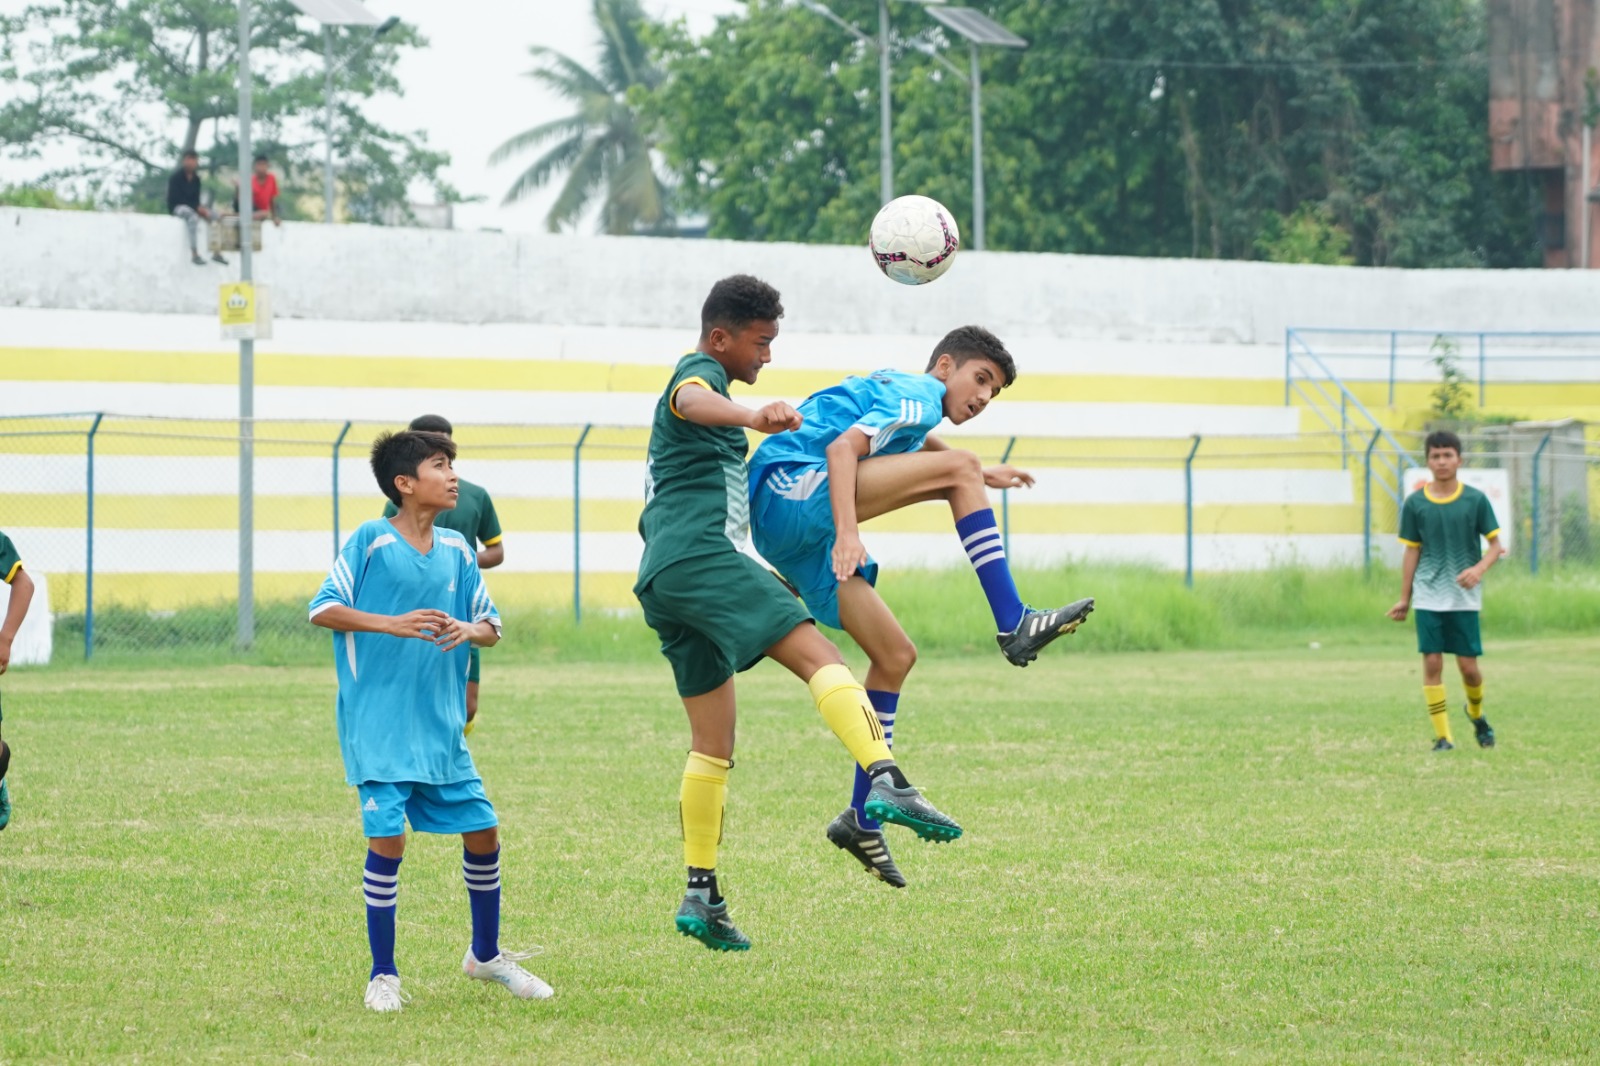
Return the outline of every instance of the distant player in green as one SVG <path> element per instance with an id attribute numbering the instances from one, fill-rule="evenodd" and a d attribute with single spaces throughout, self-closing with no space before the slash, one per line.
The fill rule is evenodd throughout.
<path id="1" fill-rule="evenodd" d="M 1388 613 L 1389 618 L 1404 622 L 1409 611 L 1415 611 L 1419 650 L 1423 656 L 1424 697 L 1436 735 L 1435 751 L 1453 750 L 1443 672 L 1443 654 L 1455 654 L 1467 695 L 1466 711 L 1473 724 L 1479 747 L 1494 747 L 1495 735 L 1483 711 L 1483 677 L 1477 660 L 1482 653 L 1479 619 L 1484 575 L 1504 553 L 1499 541 L 1500 527 L 1487 496 L 1458 480 L 1462 443 L 1454 433 L 1439 430 L 1427 436 L 1424 447 L 1433 481 L 1408 497 L 1402 508 L 1399 537 L 1404 546 L 1401 599 Z M 1489 551 L 1480 557 L 1480 537 L 1488 539 Z"/>
<path id="2" fill-rule="evenodd" d="M 753 411 L 728 399 L 730 380 L 753 384 L 767 361 L 783 310 L 777 290 L 752 276 L 736 275 L 717 282 L 703 304 L 698 347 L 679 361 L 655 411 L 648 451 L 646 502 L 638 526 L 645 545 L 634 590 L 671 666 L 691 727 L 691 746 L 681 783 L 680 812 L 689 887 L 674 919 L 678 931 L 716 950 L 747 950 L 751 941 L 732 924 L 716 875 L 717 854 L 734 745 L 736 710 L 733 676 L 769 656 L 806 682 L 823 720 L 847 747 L 872 784 L 865 806 L 871 818 L 909 827 L 926 840 L 954 840 L 962 829 L 923 798 L 897 767 L 865 691 L 800 604 L 770 572 L 741 550 L 750 535 L 746 429 L 769 435 L 799 428 L 803 421 L 793 407 L 777 401 Z"/>
<path id="3" fill-rule="evenodd" d="M 10 586 L 10 595 L 3 623 L 0 623 L 0 674 L 4 674 L 9 667 L 13 642 L 28 610 L 34 593 L 34 584 L 24 569 L 19 553 L 9 537 L 0 531 L 0 579 Z M 0 735 L 0 830 L 4 830 L 10 822 L 11 810 L 8 783 L 6 779 L 12 753 L 10 747 Z M 3 723 L 3 709 L 0 709 L 0 723 Z"/>
<path id="4" fill-rule="evenodd" d="M 458 504 L 454 510 L 443 512 L 436 519 L 438 525 L 463 534 L 482 547 L 475 552 L 479 569 L 485 571 L 498 566 L 504 561 L 503 534 L 492 499 L 484 487 L 460 478 Z M 473 646 L 470 653 L 466 691 L 467 722 L 463 732 L 470 735 L 475 727 L 478 705 L 480 674 L 480 648 Z M 411 431 L 437 433 L 453 439 L 453 425 L 440 415 L 426 414 L 413 419 L 408 427 Z M 383 517 L 390 518 L 399 513 L 391 501 L 384 506 Z"/>

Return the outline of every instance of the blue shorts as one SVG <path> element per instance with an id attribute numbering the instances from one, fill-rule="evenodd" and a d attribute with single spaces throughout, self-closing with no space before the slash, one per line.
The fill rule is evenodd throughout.
<path id="1" fill-rule="evenodd" d="M 357 785 L 364 833 L 369 838 L 402 836 L 407 820 L 415 831 L 442 834 L 460 834 L 491 828 L 498 824 L 497 816 L 485 793 L 480 779 L 475 779 L 438 785 L 414 782 L 367 782 Z"/>
<path id="2" fill-rule="evenodd" d="M 836 537 L 829 496 L 826 461 L 810 464 L 783 464 L 765 469 L 759 483 L 753 486 L 751 504 L 752 538 L 757 551 L 799 592 L 807 608 L 818 621 L 835 628 L 841 628 L 837 596 L 839 582 L 833 572 L 831 555 Z M 869 556 L 867 563 L 856 571 L 870 584 L 875 585 L 879 564 Z"/>

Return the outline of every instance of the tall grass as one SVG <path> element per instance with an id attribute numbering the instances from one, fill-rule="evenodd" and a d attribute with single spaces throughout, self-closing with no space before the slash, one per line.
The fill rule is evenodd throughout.
<path id="1" fill-rule="evenodd" d="M 1024 596 L 1038 606 L 1055 606 L 1086 595 L 1096 596 L 1099 608 L 1073 640 L 1074 650 L 1106 652 L 1283 648 L 1315 641 L 1329 646 L 1395 642 L 1402 629 L 1383 617 L 1398 596 L 1398 574 L 1378 569 L 1369 577 L 1358 569 L 1278 568 L 1254 572 L 1198 575 L 1191 590 L 1177 574 L 1140 566 L 1076 565 L 1016 574 Z M 235 607 L 226 604 L 153 614 L 126 608 L 97 611 L 95 662 L 118 666 L 139 662 L 206 665 L 229 661 L 292 666 L 328 657 L 329 634 L 309 624 L 300 604 L 269 603 L 258 606 L 256 644 L 248 653 L 234 649 Z M 486 655 L 500 662 L 636 662 L 656 657 L 656 639 L 635 610 L 588 608 L 580 625 L 569 610 L 520 611 L 504 604 L 507 640 Z M 964 569 L 885 572 L 879 589 L 924 655 L 992 654 L 994 625 L 974 577 Z M 1486 640 L 1600 631 L 1600 575 L 1580 570 L 1536 577 L 1514 567 L 1501 567 L 1487 581 L 1483 623 Z M 82 617 L 58 618 L 56 662 L 60 665 L 82 664 Z M 845 634 L 829 631 L 844 648 L 852 646 Z"/>

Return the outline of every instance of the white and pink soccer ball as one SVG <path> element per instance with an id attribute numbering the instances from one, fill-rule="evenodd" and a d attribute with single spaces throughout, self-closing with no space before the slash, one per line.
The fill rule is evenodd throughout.
<path id="1" fill-rule="evenodd" d="M 959 228 L 949 210 L 937 201 L 925 196 L 907 195 L 896 198 L 881 208 L 871 224 L 869 247 L 880 270 L 893 281 L 908 285 L 922 285 L 937 279 L 949 269 L 960 246 Z"/>

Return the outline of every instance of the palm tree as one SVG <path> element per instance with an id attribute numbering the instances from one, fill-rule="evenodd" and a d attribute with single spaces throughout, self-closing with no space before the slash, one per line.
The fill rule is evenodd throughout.
<path id="1" fill-rule="evenodd" d="M 490 164 L 497 164 L 556 139 L 555 143 L 517 178 L 501 202 L 508 205 L 523 199 L 565 170 L 567 177 L 558 197 L 545 218 L 551 232 L 574 223 L 597 195 L 601 197 L 600 226 L 608 234 L 627 234 L 658 225 L 668 217 L 666 188 L 658 177 L 651 158 L 652 134 L 628 99 L 630 88 L 654 89 L 661 81 L 661 73 L 652 65 L 638 30 L 646 18 L 638 0 L 593 0 L 593 14 L 603 39 L 598 70 L 593 72 L 565 54 L 539 45 L 529 49 L 539 64 L 528 75 L 578 106 L 574 114 L 528 129 L 507 140 L 490 155 Z"/>

